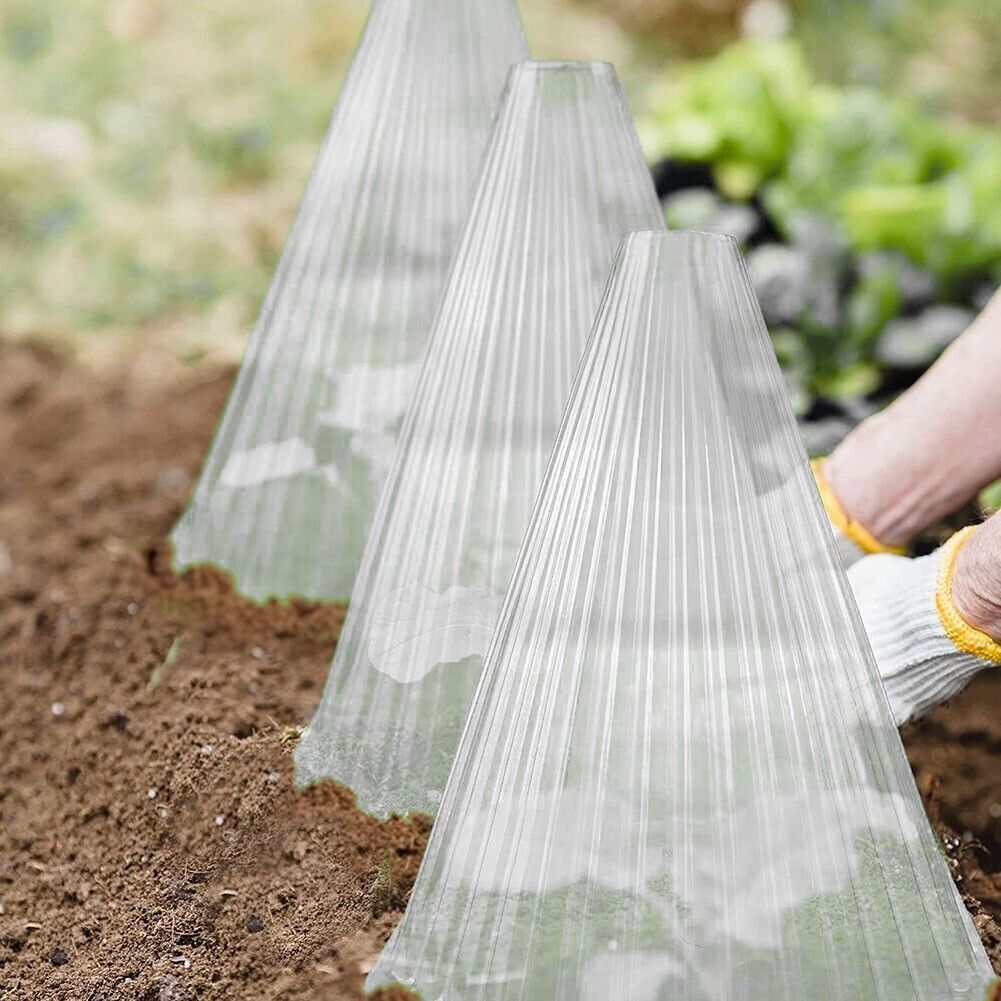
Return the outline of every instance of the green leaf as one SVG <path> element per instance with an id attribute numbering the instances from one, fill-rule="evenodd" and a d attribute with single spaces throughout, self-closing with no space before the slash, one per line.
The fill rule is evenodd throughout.
<path id="1" fill-rule="evenodd" d="M 997 480 L 989 486 L 982 490 L 979 496 L 979 502 L 985 511 L 989 513 L 993 513 L 1001 510 L 1001 480 Z"/>
<path id="2" fill-rule="evenodd" d="M 867 362 L 857 362 L 828 375 L 817 376 L 814 381 L 815 388 L 822 395 L 837 399 L 852 399 L 868 395 L 879 386 L 881 379 L 880 373 L 877 367 Z"/>

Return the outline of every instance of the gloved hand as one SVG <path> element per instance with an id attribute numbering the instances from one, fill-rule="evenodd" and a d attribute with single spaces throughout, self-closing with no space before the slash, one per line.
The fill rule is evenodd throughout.
<path id="1" fill-rule="evenodd" d="M 862 524 L 847 515 L 823 474 L 823 459 L 815 459 L 810 463 L 825 510 L 834 529 L 840 556 L 844 567 L 848 568 L 866 556 L 873 554 L 886 554 L 900 556 L 905 552 L 904 547 L 887 546 L 874 537 Z"/>
<path id="2" fill-rule="evenodd" d="M 975 532 L 987 529 L 988 525 L 962 530 L 929 556 L 913 559 L 883 553 L 865 556 L 849 567 L 848 574 L 897 724 L 916 719 L 959 693 L 980 670 L 1001 664 L 1001 643 L 968 622 L 957 609 L 954 587 L 957 559 Z M 1001 554 L 988 547 L 994 568 L 1001 562 Z M 991 603 L 981 597 L 982 608 Z M 964 608 L 970 607 L 970 598 L 965 598 Z"/>

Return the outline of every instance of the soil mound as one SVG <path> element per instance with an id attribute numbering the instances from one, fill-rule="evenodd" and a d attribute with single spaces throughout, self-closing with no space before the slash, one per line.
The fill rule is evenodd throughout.
<path id="1" fill-rule="evenodd" d="M 0 996 L 31 999 L 358 999 L 365 974 L 404 906 L 428 835 L 427 822 L 376 821 L 355 810 L 350 793 L 328 784 L 299 793 L 291 785 L 290 747 L 317 703 L 344 609 L 299 602 L 255 606 L 233 595 L 226 576 L 208 567 L 173 577 L 163 541 L 187 497 L 229 385 L 229 371 L 158 384 L 126 373 L 100 380 L 43 348 L 0 345 L 0 863 Z M 995 964 L 1001 964 L 1001 672 L 982 678 L 956 702 L 905 733 L 908 751 L 957 880 Z"/>

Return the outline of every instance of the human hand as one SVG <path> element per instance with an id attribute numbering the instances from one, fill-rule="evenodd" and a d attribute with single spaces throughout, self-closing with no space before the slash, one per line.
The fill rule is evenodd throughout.
<path id="1" fill-rule="evenodd" d="M 816 459 L 811 464 L 817 486 L 826 512 L 834 530 L 839 554 L 843 565 L 847 569 L 867 555 L 877 554 L 902 555 L 905 551 L 903 546 L 888 546 L 881 542 L 864 526 L 845 511 L 829 482 L 824 469 L 824 460 Z"/>
<path id="2" fill-rule="evenodd" d="M 959 532 L 934 553 L 916 560 L 887 554 L 867 555 L 849 568 L 848 574 L 897 725 L 916 719 L 958 694 L 980 670 L 1001 664 L 1001 514 L 984 525 Z"/>
<path id="3" fill-rule="evenodd" d="M 1001 477 L 1001 394 L 997 390 L 997 374 L 1001 369 L 1001 290 L 979 316 L 922 377 L 887 408 L 859 424 L 828 457 L 813 466 L 831 520 L 839 532 L 839 544 L 846 566 L 858 560 L 863 553 L 903 552 L 903 546 L 973 498 L 985 486 Z"/>

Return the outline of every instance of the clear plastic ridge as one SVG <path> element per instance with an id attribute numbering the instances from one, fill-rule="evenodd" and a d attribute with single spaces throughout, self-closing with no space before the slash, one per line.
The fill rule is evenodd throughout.
<path id="1" fill-rule="evenodd" d="M 654 190 L 615 71 L 604 63 L 524 63 L 513 69 L 499 110 L 471 211 L 432 331 L 427 354 L 375 520 L 321 704 L 296 749 L 296 779 L 302 783 L 330 777 L 355 790 L 360 807 L 376 815 L 435 812 L 615 250 L 625 231 L 664 224 Z"/>

